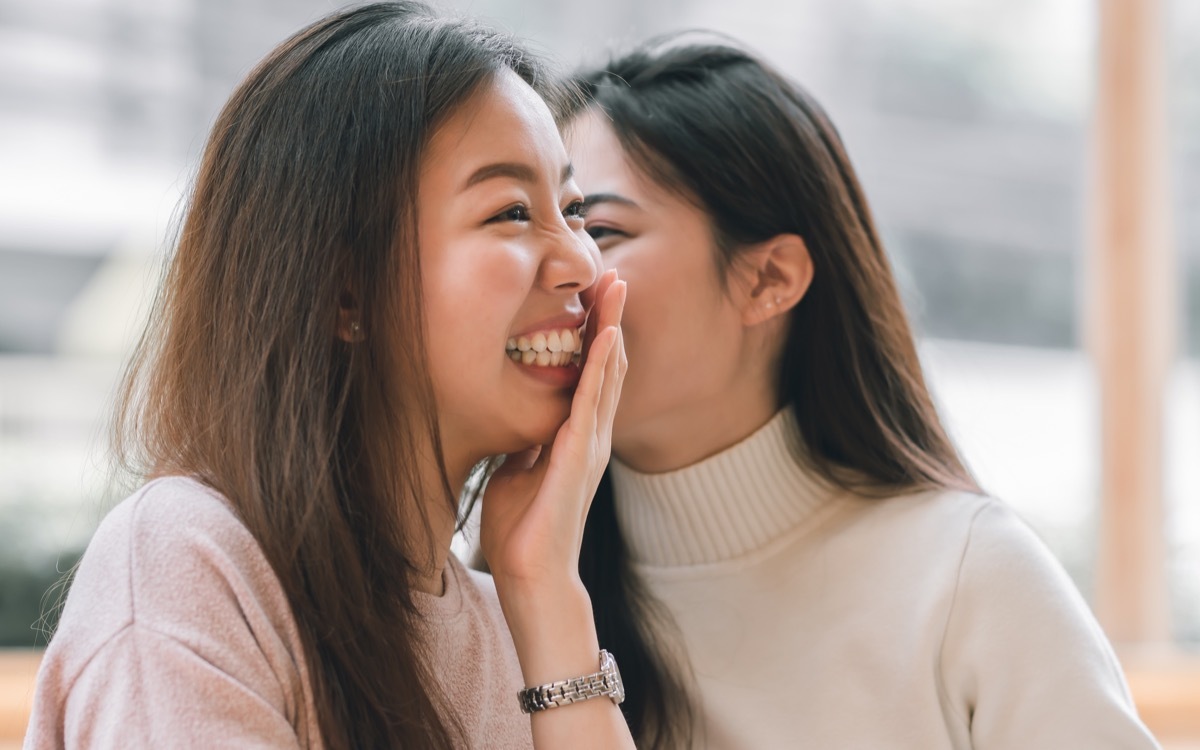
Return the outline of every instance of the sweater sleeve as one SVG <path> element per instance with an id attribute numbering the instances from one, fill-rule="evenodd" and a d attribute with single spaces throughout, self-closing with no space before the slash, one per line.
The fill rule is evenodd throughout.
<path id="1" fill-rule="evenodd" d="M 249 687 L 205 659 L 179 640 L 134 623 L 115 636 L 95 655 L 73 685 L 62 709 L 64 746 L 72 748 L 159 748 L 188 747 L 299 748 L 296 732 L 287 718 Z"/>
<path id="2" fill-rule="evenodd" d="M 42 660 L 25 748 L 309 747 L 320 743 L 301 644 L 286 597 L 256 541 L 218 496 L 189 479 L 159 479 L 120 505 L 102 523 L 83 558 L 70 591 L 59 626 Z"/>
<path id="3" fill-rule="evenodd" d="M 942 674 L 949 701 L 969 724 L 972 746 L 978 750 L 1056 750 L 1085 747 L 1094 750 L 1139 750 L 1159 747 L 1138 718 L 1116 656 L 1085 602 L 1056 560 L 1029 528 L 1002 504 L 990 500 L 973 518 L 963 556 L 942 649 Z"/>

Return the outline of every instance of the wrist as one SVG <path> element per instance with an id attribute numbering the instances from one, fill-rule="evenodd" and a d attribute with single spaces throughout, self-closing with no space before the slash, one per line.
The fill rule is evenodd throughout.
<path id="1" fill-rule="evenodd" d="M 590 597 L 577 572 L 572 571 L 561 574 L 541 576 L 536 578 L 508 575 L 502 572 L 493 571 L 492 576 L 501 604 L 507 608 L 536 611 L 540 613 L 555 608 L 562 602 L 590 606 Z"/>
<path id="2" fill-rule="evenodd" d="M 614 705 L 620 705 L 625 697 L 622 679 L 614 658 L 608 651 L 601 651 L 597 671 L 576 677 L 553 682 L 522 690 L 518 697 L 522 712 L 529 714 L 570 705 L 580 702 L 598 698 L 609 698 Z"/>
<path id="3" fill-rule="evenodd" d="M 583 585 L 576 576 L 575 581 L 568 581 L 552 586 L 504 585 L 496 581 L 502 609 L 510 631 L 527 687 L 556 681 L 594 672 L 600 648 L 595 628 L 591 602 Z"/>

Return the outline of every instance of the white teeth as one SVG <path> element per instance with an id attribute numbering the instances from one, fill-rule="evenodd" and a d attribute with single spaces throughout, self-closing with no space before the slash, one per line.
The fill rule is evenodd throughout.
<path id="1" fill-rule="evenodd" d="M 505 345 L 506 352 L 513 361 L 525 364 L 536 364 L 540 366 L 564 366 L 579 361 L 579 353 L 582 346 L 582 332 L 576 329 L 561 329 L 549 331 L 540 331 L 527 336 L 509 338 Z"/>

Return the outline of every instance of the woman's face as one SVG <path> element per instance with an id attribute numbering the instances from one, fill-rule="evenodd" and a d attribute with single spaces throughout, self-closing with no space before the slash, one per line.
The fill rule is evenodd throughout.
<path id="1" fill-rule="evenodd" d="M 586 312 L 578 294 L 595 283 L 601 270 L 598 250 L 583 229 L 582 195 L 572 179 L 570 165 L 553 117 L 542 99 L 517 75 L 504 70 L 435 131 L 424 157 L 417 202 L 419 238 L 427 322 L 428 366 L 433 383 L 448 462 L 468 467 L 484 457 L 550 442 L 567 416 L 580 369 L 572 360 Z"/>
<path id="2" fill-rule="evenodd" d="M 616 455 L 635 465 L 667 444 L 677 444 L 695 432 L 698 414 L 705 430 L 720 429 L 724 409 L 736 408 L 745 368 L 742 360 L 755 354 L 748 346 L 741 314 L 722 284 L 712 233 L 706 214 L 690 202 L 646 177 L 631 164 L 607 121 L 592 109 L 571 122 L 567 140 L 580 185 L 587 196 L 587 230 L 595 239 L 607 268 L 616 268 L 629 289 L 622 321 L 629 366 L 614 427 L 613 444 Z"/>

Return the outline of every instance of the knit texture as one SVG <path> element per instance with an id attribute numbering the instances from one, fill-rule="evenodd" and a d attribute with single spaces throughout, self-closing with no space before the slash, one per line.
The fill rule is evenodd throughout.
<path id="1" fill-rule="evenodd" d="M 198 747 L 322 748 L 305 655 L 291 610 L 278 580 L 253 537 L 220 495 L 191 479 L 174 477 L 155 480 L 116 507 L 100 526 L 82 560 L 56 632 L 39 671 L 25 748 L 151 748 Z M 465 730 L 470 747 L 529 748 L 532 744 L 528 719 L 519 710 L 515 694 L 523 686 L 519 664 L 489 576 L 468 572 L 452 555 L 444 573 L 445 593 L 440 598 L 416 592 L 416 602 L 423 618 L 418 636 L 429 654 L 434 673 Z"/>
<path id="2" fill-rule="evenodd" d="M 694 700 L 699 709 L 696 746 L 713 750 L 790 748 L 952 750 L 1135 750 L 1158 747 L 1137 717 L 1114 653 L 1077 590 L 1035 534 L 1002 503 L 984 496 L 938 491 L 871 501 L 832 489 L 807 468 L 796 421 L 786 409 L 744 441 L 695 465 L 666 474 L 643 475 L 616 461 L 611 467 L 617 516 L 638 573 L 675 621 L 692 670 Z"/>

